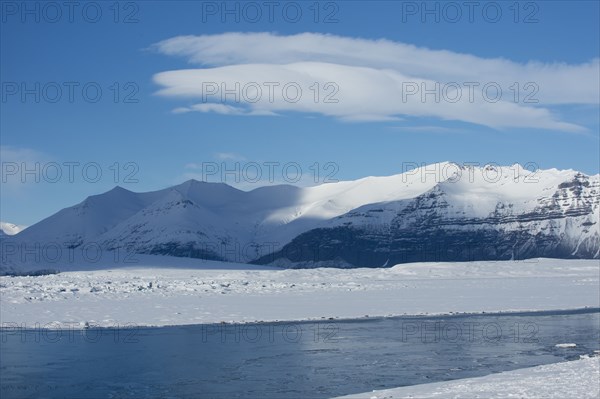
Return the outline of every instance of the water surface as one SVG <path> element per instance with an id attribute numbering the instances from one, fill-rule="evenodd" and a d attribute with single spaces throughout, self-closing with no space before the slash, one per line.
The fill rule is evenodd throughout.
<path id="1" fill-rule="evenodd" d="M 435 317 L 407 317 L 363 320 L 252 324 L 244 325 L 203 325 L 151 328 L 91 329 L 80 331 L 3 330 L 0 351 L 0 397 L 5 398 L 231 398 L 295 398 L 299 399 L 322 398 L 394 387 L 486 375 L 492 373 L 573 359 L 600 349 L 600 312 L 596 309 L 566 313 L 551 312 L 504 315 L 470 315 Z M 576 348 L 556 348 L 560 343 L 576 343 Z"/>

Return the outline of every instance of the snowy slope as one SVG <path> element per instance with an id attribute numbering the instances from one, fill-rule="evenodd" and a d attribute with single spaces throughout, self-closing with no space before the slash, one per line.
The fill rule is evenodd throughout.
<path id="1" fill-rule="evenodd" d="M 454 261 L 523 259 L 534 257 L 581 258 L 598 258 L 600 254 L 600 189 L 599 176 L 587 176 L 572 170 L 560 171 L 553 169 L 533 173 L 513 168 L 462 168 L 458 176 L 451 176 L 424 193 L 408 199 L 365 205 L 321 224 L 318 228 L 298 236 L 278 253 L 261 259 L 260 263 L 299 267 L 319 267 L 331 262 L 344 266 L 379 266 L 421 261 Z"/>
<path id="2" fill-rule="evenodd" d="M 99 235 L 112 228 L 122 220 L 130 217 L 143 208 L 149 205 L 161 196 L 162 192 L 136 194 L 120 187 L 116 187 L 106 193 L 89 197 L 79 204 L 62 210 L 25 230 L 17 236 L 20 241 L 44 243 L 54 242 L 64 244 L 68 246 L 76 246 L 88 241 L 96 239 Z"/>
<path id="3" fill-rule="evenodd" d="M 464 399 L 469 398 L 486 398 L 490 399 L 511 398 L 533 399 L 594 398 L 600 398 L 600 357 L 591 357 L 587 356 L 577 360 L 546 365 L 493 374 L 487 376 L 411 386 L 340 397 L 339 399 L 396 399 L 417 398 L 421 399 L 446 398 Z"/>
<path id="4" fill-rule="evenodd" d="M 380 266 L 409 261 L 499 259 L 524 258 L 541 256 L 587 258 L 600 257 L 599 176 L 587 176 L 572 170 L 541 170 L 532 173 L 516 165 L 505 167 L 469 167 L 448 163 L 441 163 L 426 166 L 398 175 L 383 177 L 373 177 L 303 188 L 286 185 L 262 187 L 246 192 L 221 183 L 209 183 L 192 180 L 170 188 L 148 193 L 134 193 L 119 187 L 103 194 L 90 197 L 78 205 L 63 210 L 11 238 L 18 243 L 58 243 L 72 248 L 92 241 L 105 249 L 244 262 L 252 261 L 298 267 L 326 265 L 350 266 Z M 472 258 L 426 259 L 416 256 L 416 246 L 438 242 L 459 244 L 465 240 L 487 247 L 487 242 L 498 243 L 501 247 Z"/>

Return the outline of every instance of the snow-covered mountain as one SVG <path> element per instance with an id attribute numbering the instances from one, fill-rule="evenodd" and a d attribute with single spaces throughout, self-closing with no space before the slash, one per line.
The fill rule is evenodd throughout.
<path id="1" fill-rule="evenodd" d="M 257 263 L 264 263 L 295 267 L 323 266 L 331 262 L 349 267 L 362 266 L 380 266 L 419 261 L 456 261 L 524 259 L 536 257 L 577 258 L 600 258 L 600 192 L 599 175 L 589 176 L 574 171 L 544 170 L 533 174 L 513 166 L 501 168 L 462 168 L 457 177 L 451 176 L 428 190 L 412 198 L 366 205 L 329 220 L 317 228 L 298 236 L 278 252 L 259 259 Z"/>
<path id="2" fill-rule="evenodd" d="M 303 188 L 287 185 L 261 187 L 251 191 L 241 191 L 225 184 L 191 181 L 159 191 L 144 193 L 135 193 L 119 187 L 103 194 L 89 197 L 80 204 L 62 210 L 11 238 L 16 243 L 56 243 L 73 249 L 92 242 L 108 250 L 122 250 L 137 253 L 192 257 L 250 263 L 273 264 L 290 267 L 339 266 L 346 267 L 367 266 L 371 267 L 423 260 L 493 260 L 537 257 L 596 258 L 600 257 L 600 175 L 588 176 L 573 170 L 541 170 L 529 172 L 517 165 L 505 167 L 467 167 L 449 163 L 438 163 L 389 177 L 373 177 Z"/>

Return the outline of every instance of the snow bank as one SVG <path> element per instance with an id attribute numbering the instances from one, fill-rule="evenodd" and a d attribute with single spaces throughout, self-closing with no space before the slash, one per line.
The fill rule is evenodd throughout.
<path id="1" fill-rule="evenodd" d="M 224 269 L 218 269 L 219 262 L 212 262 L 199 269 L 169 267 L 170 258 L 161 257 L 165 262 L 163 267 L 139 264 L 135 267 L 110 270 L 77 271 L 41 276 L 0 277 L 2 322 L 32 327 L 37 323 L 43 327 L 55 329 L 57 323 L 82 327 L 87 323 L 108 327 L 118 325 L 158 326 L 229 322 L 236 323 L 264 321 L 318 320 L 324 318 L 358 318 L 380 316 L 418 315 L 572 309 L 600 306 L 600 266 L 597 260 L 564 260 L 542 259 L 512 262 L 423 263 L 397 266 L 387 269 L 334 269 L 328 268 L 305 270 L 254 269 L 249 265 L 223 264 Z"/>
<path id="2" fill-rule="evenodd" d="M 551 399 L 576 398 L 580 399 L 591 398 L 600 398 L 600 357 L 587 357 L 578 360 L 522 369 L 494 374 L 482 377 L 411 386 L 354 395 L 344 396 L 343 399 L 356 399 L 443 398 L 465 399 L 470 398 L 520 398 Z"/>

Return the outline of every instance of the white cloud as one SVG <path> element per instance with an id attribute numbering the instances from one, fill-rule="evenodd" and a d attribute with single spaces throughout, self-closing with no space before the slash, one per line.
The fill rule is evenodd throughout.
<path id="1" fill-rule="evenodd" d="M 48 156 L 36 150 L 28 148 L 15 147 L 15 146 L 0 145 L 0 159 L 4 162 L 28 163 L 41 162 L 48 159 Z"/>
<path id="2" fill-rule="evenodd" d="M 180 36 L 157 43 L 155 47 L 160 53 L 185 57 L 192 63 L 201 64 L 205 68 L 168 71 L 154 75 L 154 81 L 162 87 L 159 94 L 176 98 L 199 99 L 203 102 L 184 108 L 177 108 L 176 112 L 213 112 L 229 115 L 273 115 L 288 111 L 322 114 L 350 121 L 364 120 L 381 121 L 398 119 L 403 116 L 434 117 L 444 120 L 458 120 L 498 128 L 524 127 L 576 131 L 584 131 L 582 127 L 561 120 L 542 106 L 554 104 L 598 104 L 600 63 L 598 59 L 579 65 L 532 63 L 521 64 L 504 59 L 489 59 L 443 50 L 433 50 L 387 40 L 368 40 L 309 33 L 290 36 L 280 36 L 269 33 L 227 33 L 218 35 Z M 278 89 L 292 81 L 302 89 L 302 96 L 297 102 L 287 101 Z M 481 87 L 491 82 L 502 89 L 502 99 L 497 102 L 486 101 Z M 437 82 L 442 83 L 438 91 L 443 97 L 437 102 L 432 94 L 421 99 L 421 88 L 435 88 Z M 237 87 L 238 98 L 231 94 L 221 99 L 222 85 L 229 90 Z M 273 99 L 264 82 L 278 82 Z M 538 100 L 538 104 L 522 104 L 527 94 Z M 457 83 L 462 95 L 455 103 L 456 85 L 443 86 L 453 82 Z M 469 99 L 469 82 L 476 82 L 473 99 Z M 403 95 L 409 88 L 420 90 L 416 95 Z M 519 88 L 519 99 L 515 101 L 515 81 Z M 256 84 L 263 92 L 256 101 Z M 320 85 L 317 97 L 313 86 L 316 81 Z M 324 100 L 331 93 L 337 103 Z M 331 82 L 335 84 L 335 88 L 324 86 Z M 489 93 L 494 97 L 495 91 L 492 87 Z M 210 88 L 206 82 L 216 84 Z"/>
<path id="3" fill-rule="evenodd" d="M 424 125 L 420 126 L 391 126 L 390 129 L 401 131 L 409 133 L 425 132 L 438 133 L 463 133 L 466 131 L 463 129 L 446 127 L 442 126 Z"/>
<path id="4" fill-rule="evenodd" d="M 237 161 L 241 161 L 246 160 L 246 158 L 238 154 L 230 152 L 219 152 L 215 154 L 214 153 L 215 158 L 221 160 Z"/>
<path id="5" fill-rule="evenodd" d="M 213 159 L 224 161 L 245 161 L 246 157 L 236 153 L 230 152 L 218 152 L 213 155 Z M 204 167 L 202 163 L 190 162 L 184 166 L 185 169 L 200 170 Z"/>
<path id="6" fill-rule="evenodd" d="M 261 115 L 265 116 L 272 115 L 276 115 L 273 112 L 257 110 L 248 110 L 242 107 L 235 107 L 227 104 L 213 103 L 201 103 L 199 104 L 194 104 L 188 107 L 180 107 L 173 110 L 173 113 L 201 112 L 206 113 L 212 112 L 225 115 L 236 115 L 257 116 Z M 167 94 L 166 92 L 161 94 Z"/>

